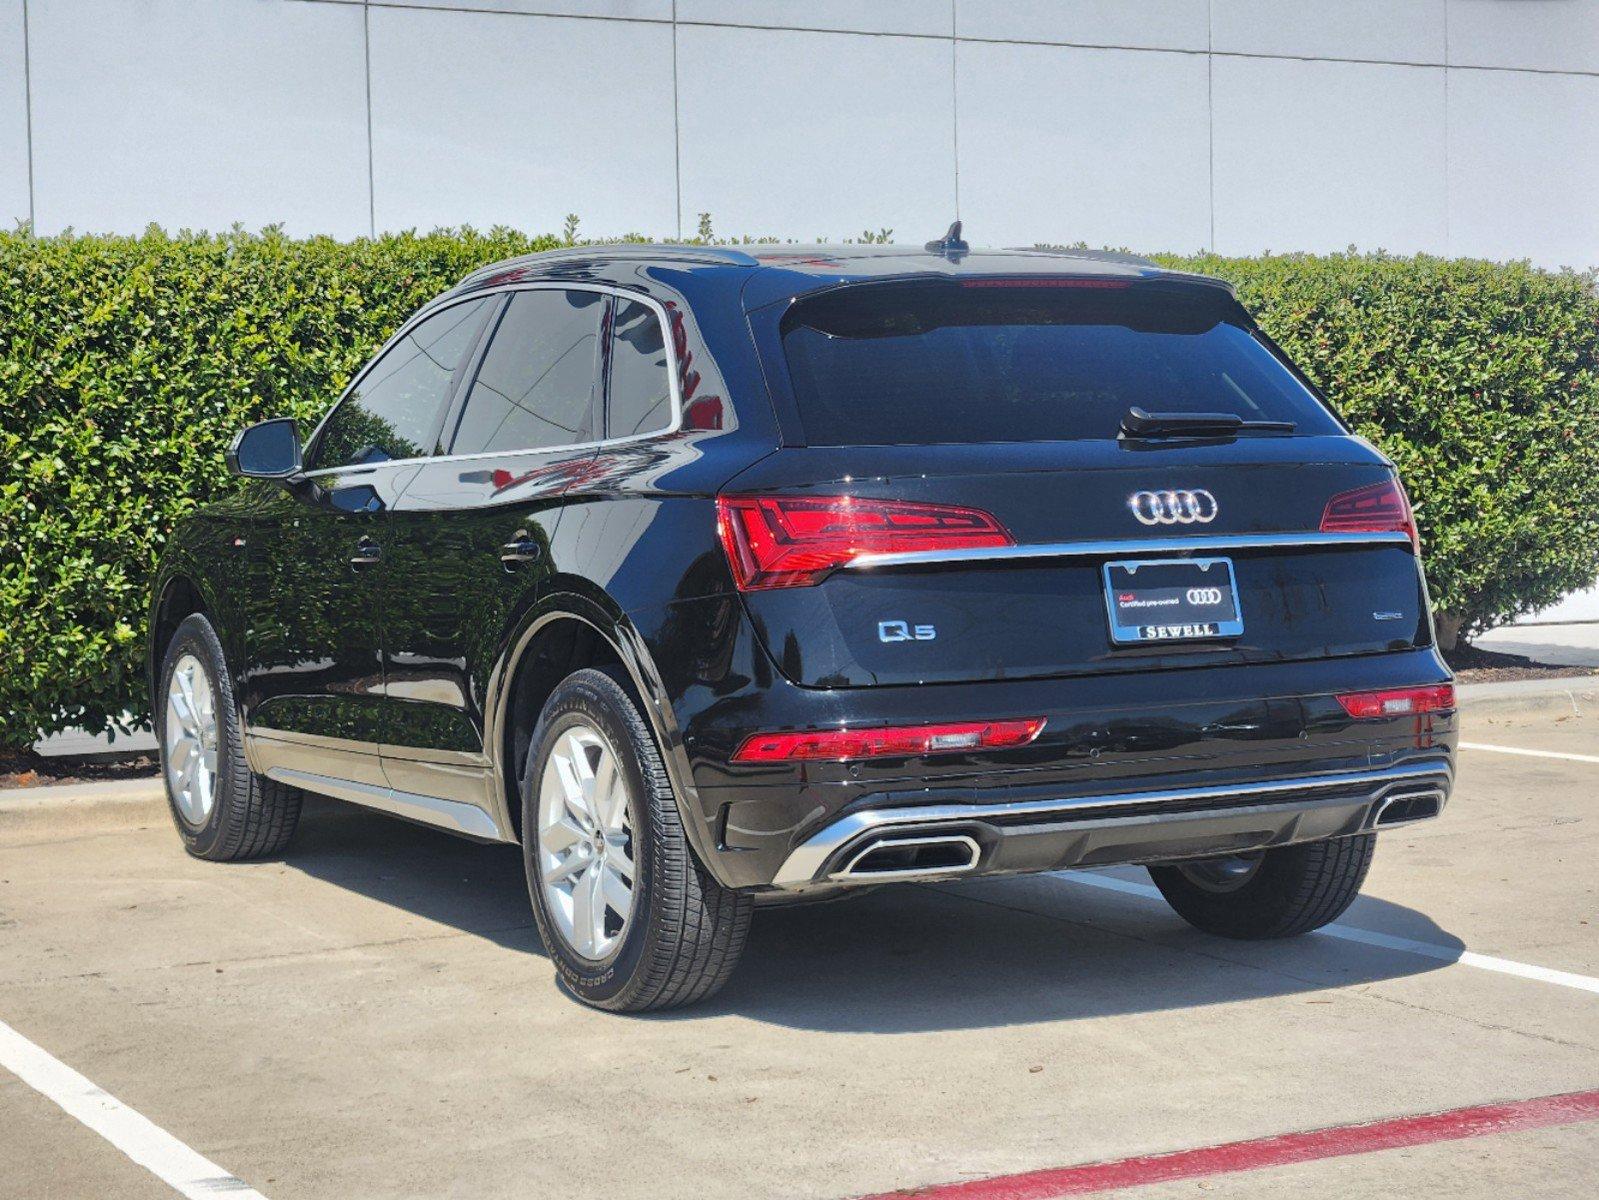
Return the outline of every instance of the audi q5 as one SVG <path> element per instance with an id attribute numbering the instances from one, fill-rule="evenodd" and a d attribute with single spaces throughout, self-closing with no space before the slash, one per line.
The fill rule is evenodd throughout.
<path id="1" fill-rule="evenodd" d="M 713 994 L 733 971 L 757 907 L 835 897 L 872 886 L 1141 864 L 1182 919 L 1223 938 L 1284 939 L 1333 921 L 1357 896 L 1382 830 L 1439 815 L 1452 785 L 1456 722 L 1452 676 L 1436 650 L 1414 516 L 1392 462 L 1352 430 L 1221 282 L 1106 253 L 969 250 L 956 231 L 924 248 L 611 246 L 556 250 L 479 269 L 409 318 L 310 430 L 272 419 L 243 430 L 226 454 L 241 486 L 173 531 L 154 583 L 150 678 L 172 816 L 190 853 L 217 861 L 284 853 L 309 792 L 487 842 L 521 844 L 533 914 L 558 976 L 581 1001 L 615 1011 L 679 1006 Z"/>

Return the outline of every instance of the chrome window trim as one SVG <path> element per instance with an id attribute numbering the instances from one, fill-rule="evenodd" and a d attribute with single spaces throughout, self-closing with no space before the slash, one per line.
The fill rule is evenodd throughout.
<path id="1" fill-rule="evenodd" d="M 380 360 L 419 323 L 455 305 L 525 291 L 550 290 L 581 291 L 635 300 L 652 309 L 662 329 L 671 399 L 671 419 L 666 428 L 617 438 L 604 438 L 563 445 L 480 452 L 458 455 L 429 455 L 301 471 L 296 479 L 313 479 L 334 474 L 421 463 L 452 462 L 587 450 L 660 438 L 682 431 L 683 411 L 679 365 L 669 317 L 664 305 L 653 297 L 615 285 L 550 280 L 511 283 L 431 303 L 414 313 L 369 359 L 304 441 L 306 448 L 315 446 L 325 425 Z M 603 421 L 605 373 L 601 371 L 600 416 Z"/>
<path id="2" fill-rule="evenodd" d="M 840 817 L 828 824 L 792 850 L 774 876 L 773 886 L 784 889 L 801 888 L 816 882 L 830 857 L 857 836 L 886 826 L 958 823 L 1017 816 L 1042 817 L 1088 812 L 1114 817 L 1119 809 L 1142 807 L 1149 804 L 1239 800 L 1245 802 L 1283 792 L 1344 790 L 1367 786 L 1366 795 L 1375 801 L 1390 789 L 1425 780 L 1438 780 L 1438 791 L 1446 793 L 1453 781 L 1452 769 L 1445 760 L 1401 764 L 1381 770 L 1347 772 L 1241 784 L 1213 785 L 1144 792 L 1099 793 L 1061 799 L 870 809 Z"/>
<path id="3" fill-rule="evenodd" d="M 1409 535 L 1400 531 L 1364 532 L 1315 532 L 1294 533 L 1181 536 L 1033 544 L 1004 547 L 991 547 L 857 555 L 838 569 L 843 570 L 868 570 L 876 568 L 949 563 L 1020 560 L 1039 558 L 1095 558 L 1179 551 L 1205 551 L 1251 549 L 1320 548 L 1365 545 L 1410 545 Z"/>

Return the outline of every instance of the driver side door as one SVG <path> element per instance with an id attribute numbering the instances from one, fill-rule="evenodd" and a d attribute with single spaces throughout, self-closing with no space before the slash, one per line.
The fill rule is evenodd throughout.
<path id="1" fill-rule="evenodd" d="M 304 472 L 284 485 L 262 490 L 246 532 L 247 574 L 245 664 L 240 683 L 253 768 L 277 779 L 352 799 L 372 799 L 387 788 L 378 750 L 387 728 L 383 657 L 384 593 L 389 512 L 434 447 L 459 373 L 469 359 L 492 302 L 482 298 L 452 305 L 412 325 L 365 369 L 312 439 Z"/>

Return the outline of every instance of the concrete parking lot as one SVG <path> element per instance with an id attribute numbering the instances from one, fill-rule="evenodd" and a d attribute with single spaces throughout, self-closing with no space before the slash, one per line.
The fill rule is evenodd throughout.
<path id="1" fill-rule="evenodd" d="M 478 846 L 328 802 L 315 804 L 283 860 L 225 867 L 186 859 L 159 802 L 135 798 L 43 804 L 0 796 L 0 1028 L 20 1047 L 103 1088 L 121 1121 L 144 1119 L 161 1135 L 223 1174 L 190 1195 L 250 1187 L 266 1197 L 527 1196 L 646 1198 L 854 1197 L 1376 1122 L 1335 1153 L 1293 1163 L 1245 1153 L 1224 1160 L 1253 1169 L 1217 1176 L 1200 1157 L 1186 1179 L 1132 1172 L 1083 1179 L 1145 1183 L 1125 1195 L 1570 1196 L 1599 1194 L 1599 1113 L 1520 1125 L 1447 1116 L 1417 1127 L 1390 1119 L 1599 1090 L 1599 716 L 1564 709 L 1468 719 L 1464 752 L 1458 791 L 1441 821 L 1384 834 L 1364 896 L 1332 932 L 1274 945 L 1230 943 L 1192 932 L 1150 894 L 1143 871 L 890 888 L 847 902 L 759 914 L 747 956 L 727 991 L 706 1006 L 667 1016 L 624 1018 L 587 1011 L 562 993 L 536 943 L 516 849 Z M 172 1196 L 174 1190 L 13 1071 L 0 1069 L 0 1196 Z M 1064 1177 L 1023 1177 L 943 1194 L 993 1198 L 1066 1191 Z M 1444 1131 L 1378 1150 L 1371 1130 Z"/>

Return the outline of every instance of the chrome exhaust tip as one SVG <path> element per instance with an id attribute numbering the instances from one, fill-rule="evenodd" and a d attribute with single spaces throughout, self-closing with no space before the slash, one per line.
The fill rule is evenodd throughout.
<path id="1" fill-rule="evenodd" d="M 868 842 L 852 855 L 839 870 L 830 875 L 830 879 L 857 882 L 876 882 L 945 876 L 966 872 L 975 868 L 981 856 L 981 847 L 972 837 L 961 834 L 877 838 Z"/>
<path id="2" fill-rule="evenodd" d="M 1372 829 L 1380 829 L 1437 817 L 1441 812 L 1445 798 L 1442 789 L 1427 789 L 1398 791 L 1384 798 L 1377 807 L 1372 822 Z"/>

